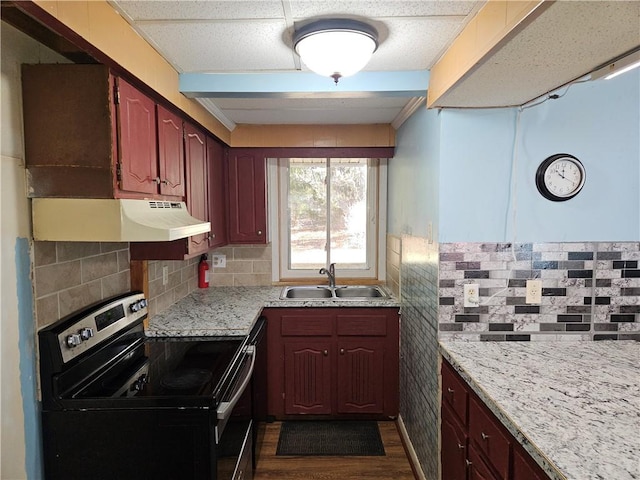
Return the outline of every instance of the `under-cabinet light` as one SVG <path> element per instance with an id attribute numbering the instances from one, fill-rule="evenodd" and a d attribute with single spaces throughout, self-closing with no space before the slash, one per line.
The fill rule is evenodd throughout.
<path id="1" fill-rule="evenodd" d="M 640 67 L 640 50 L 637 51 L 618 59 L 599 69 L 591 73 L 591 80 L 599 79 L 604 77 L 605 80 L 611 79 L 636 68 Z"/>

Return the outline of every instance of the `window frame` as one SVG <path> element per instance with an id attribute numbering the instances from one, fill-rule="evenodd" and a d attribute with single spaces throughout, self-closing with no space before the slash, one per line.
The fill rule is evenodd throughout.
<path id="1" fill-rule="evenodd" d="M 384 280 L 385 275 L 386 231 L 386 221 L 387 159 L 359 157 L 352 158 L 367 158 L 369 165 L 368 171 L 367 226 L 367 269 L 344 269 L 337 265 L 338 275 L 338 283 L 378 283 Z M 309 282 L 318 283 L 324 281 L 316 269 L 299 269 L 293 270 L 289 268 L 289 250 L 288 235 L 289 221 L 287 197 L 289 180 L 288 158 L 299 158 L 293 156 L 285 158 L 268 158 L 269 172 L 271 233 L 272 231 L 272 280 L 276 283 Z M 337 157 L 322 157 L 315 158 L 339 158 Z"/>

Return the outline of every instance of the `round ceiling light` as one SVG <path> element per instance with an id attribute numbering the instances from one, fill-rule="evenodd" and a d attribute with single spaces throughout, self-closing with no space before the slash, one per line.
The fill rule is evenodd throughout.
<path id="1" fill-rule="evenodd" d="M 361 70 L 368 62 L 378 45 L 378 35 L 376 29 L 363 22 L 347 19 L 322 19 L 306 25 L 295 32 L 293 40 L 294 48 L 308 68 L 317 74 L 333 78 L 336 84 L 340 78 L 352 75 Z"/>

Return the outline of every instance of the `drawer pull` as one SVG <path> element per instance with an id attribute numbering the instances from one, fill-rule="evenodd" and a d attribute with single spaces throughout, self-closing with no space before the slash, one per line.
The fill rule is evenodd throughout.
<path id="1" fill-rule="evenodd" d="M 345 354 L 345 351 L 342 347 L 340 350 L 340 354 L 343 355 Z"/>
<path id="2" fill-rule="evenodd" d="M 328 356 L 328 350 L 324 350 L 323 352 L 324 356 Z"/>
<path id="3" fill-rule="evenodd" d="M 447 392 L 451 394 L 455 393 L 454 392 L 454 390 L 449 387 L 447 387 Z"/>
<path id="4" fill-rule="evenodd" d="M 482 440 L 486 440 L 485 441 L 491 437 L 483 432 L 481 432 L 481 436 Z"/>

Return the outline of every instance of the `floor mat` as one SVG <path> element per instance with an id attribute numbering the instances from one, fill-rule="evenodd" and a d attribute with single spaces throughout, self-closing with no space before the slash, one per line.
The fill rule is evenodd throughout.
<path id="1" fill-rule="evenodd" d="M 377 422 L 373 421 L 285 421 L 282 425 L 277 448 L 276 455 L 288 456 L 384 456 L 385 453 Z"/>

